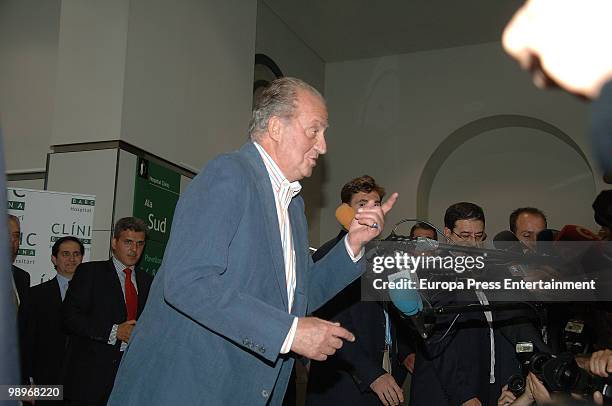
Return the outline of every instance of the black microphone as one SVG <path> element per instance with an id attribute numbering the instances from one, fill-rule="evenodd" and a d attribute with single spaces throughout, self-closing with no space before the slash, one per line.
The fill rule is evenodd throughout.
<path id="1" fill-rule="evenodd" d="M 555 255 L 556 253 L 552 245 L 552 241 L 556 241 L 559 231 L 552 229 L 544 229 L 537 234 L 536 239 L 536 249 L 539 254 L 548 255 Z"/>
<path id="2" fill-rule="evenodd" d="M 557 236 L 559 232 L 558 230 L 550 229 L 544 229 L 537 234 L 536 238 L 538 242 L 541 241 L 555 241 Z"/>
<path id="3" fill-rule="evenodd" d="M 522 253 L 523 249 L 519 240 L 514 233 L 508 230 L 504 230 L 495 235 L 493 239 L 493 244 L 496 249 L 504 250 L 509 252 Z"/>

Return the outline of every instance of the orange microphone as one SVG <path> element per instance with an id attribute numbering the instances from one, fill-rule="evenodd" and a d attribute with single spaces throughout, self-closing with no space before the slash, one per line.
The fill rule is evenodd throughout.
<path id="1" fill-rule="evenodd" d="M 354 209 L 346 203 L 342 203 L 336 210 L 335 215 L 338 222 L 347 230 L 349 230 L 352 221 L 356 213 Z"/>

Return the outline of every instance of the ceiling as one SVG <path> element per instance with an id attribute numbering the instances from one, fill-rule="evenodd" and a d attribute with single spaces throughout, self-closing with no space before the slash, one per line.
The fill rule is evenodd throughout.
<path id="1" fill-rule="evenodd" d="M 503 28 L 514 12 L 524 1 L 520 0 L 317 0 L 263 0 L 267 5 L 311 48 L 326 62 L 332 62 L 366 58 L 475 44 L 500 40 Z"/>

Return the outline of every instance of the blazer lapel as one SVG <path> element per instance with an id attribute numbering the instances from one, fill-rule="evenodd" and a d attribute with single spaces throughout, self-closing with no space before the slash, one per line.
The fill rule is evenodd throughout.
<path id="1" fill-rule="evenodd" d="M 127 319 L 127 312 L 126 308 L 125 299 L 121 286 L 119 278 L 112 259 L 107 262 L 107 267 L 109 283 L 109 290 L 110 288 L 109 296 L 113 302 L 118 304 L 117 310 L 121 312 L 122 317 L 123 321 Z"/>
<path id="2" fill-rule="evenodd" d="M 149 287 L 143 277 L 143 271 L 136 269 L 135 270 L 136 281 L 138 293 L 137 316 L 139 317 L 143 310 L 145 305 L 148 294 Z"/>
<path id="3" fill-rule="evenodd" d="M 305 229 L 305 224 L 303 224 L 303 217 L 301 211 L 301 205 L 298 205 L 299 196 L 293 199 L 289 207 L 289 214 L 296 260 L 295 268 L 296 276 L 296 284 L 292 314 L 299 315 L 303 314 L 302 309 L 306 306 L 305 281 L 306 274 L 308 267 L 308 259 L 309 253 L 304 254 L 304 248 L 308 246 L 308 241 L 303 238 L 307 236 Z"/>
<path id="4" fill-rule="evenodd" d="M 240 149 L 240 153 L 247 158 L 248 162 L 253 166 L 255 175 L 254 179 L 259 195 L 262 199 L 264 214 L 265 233 L 269 242 L 268 246 L 270 250 L 278 285 L 284 305 L 287 307 L 288 303 L 284 261 L 276 208 L 272 187 L 267 170 L 257 149 L 253 144 L 249 142 Z"/>

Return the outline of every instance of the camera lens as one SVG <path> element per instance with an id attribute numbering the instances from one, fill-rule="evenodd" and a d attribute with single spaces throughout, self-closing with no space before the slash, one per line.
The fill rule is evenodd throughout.
<path id="1" fill-rule="evenodd" d="M 540 380 L 543 373 L 544 364 L 552 358 L 551 354 L 541 353 L 535 353 L 530 359 L 529 363 L 531 372 L 535 374 Z"/>
<path id="2" fill-rule="evenodd" d="M 518 375 L 513 375 L 509 378 L 508 383 L 508 390 L 509 390 L 517 397 L 521 396 L 524 393 L 526 384 L 525 380 L 523 376 L 516 374 Z"/>

